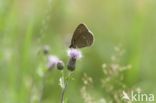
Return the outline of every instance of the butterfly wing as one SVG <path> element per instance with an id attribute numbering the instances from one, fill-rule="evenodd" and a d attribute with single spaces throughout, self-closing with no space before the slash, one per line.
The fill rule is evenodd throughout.
<path id="1" fill-rule="evenodd" d="M 76 46 L 79 48 L 88 47 L 86 46 L 91 46 L 93 42 L 93 37 L 92 33 L 88 31 L 89 32 L 84 32 L 80 35 L 82 36 L 79 36 L 78 40 L 76 42 Z"/>
<path id="2" fill-rule="evenodd" d="M 93 41 L 93 35 L 87 28 L 84 24 L 79 24 L 75 31 L 74 32 L 71 42 L 70 48 L 81 48 L 86 47 L 92 45 Z"/>

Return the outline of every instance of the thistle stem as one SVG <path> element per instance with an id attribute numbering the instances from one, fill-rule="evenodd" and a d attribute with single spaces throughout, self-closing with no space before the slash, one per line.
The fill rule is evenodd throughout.
<path id="1" fill-rule="evenodd" d="M 62 88 L 61 95 L 61 100 L 60 98 L 61 102 L 59 103 L 64 103 L 64 100 L 65 92 L 70 81 L 71 75 L 72 73 L 70 71 L 66 79 L 64 79 L 64 88 Z M 65 78 L 64 75 L 64 73 L 62 73 L 62 77 Z"/>
<path id="2" fill-rule="evenodd" d="M 62 89 L 61 96 L 61 103 L 64 103 L 64 96 L 67 86 L 67 82 L 65 85 L 65 88 Z"/>

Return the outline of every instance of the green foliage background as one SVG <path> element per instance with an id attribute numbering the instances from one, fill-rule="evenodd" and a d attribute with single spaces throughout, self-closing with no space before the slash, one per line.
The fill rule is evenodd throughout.
<path id="1" fill-rule="evenodd" d="M 156 94 L 156 84 L 155 80 L 156 66 L 155 67 L 156 57 L 155 55 L 156 51 L 156 12 L 156 0 L 83 0 L 0 0 L 0 103 L 30 103 L 29 99 L 32 95 L 32 85 L 39 85 L 40 78 L 37 74 L 37 71 L 40 66 L 45 64 L 40 52 L 42 47 L 48 44 L 51 48 L 51 54 L 57 55 L 66 62 L 69 60 L 66 54 L 71 37 L 74 30 L 79 23 L 83 23 L 87 24 L 91 31 L 94 33 L 95 41 L 93 47 L 81 49 L 84 56 L 82 60 L 78 61 L 76 71 L 74 74 L 74 79 L 70 84 L 66 93 L 66 97 L 69 101 L 69 103 L 83 103 L 83 99 L 80 95 L 80 89 L 83 85 L 82 80 L 83 73 L 86 73 L 92 77 L 94 81 L 94 89 L 92 93 L 94 95 L 103 97 L 105 92 L 100 89 L 100 85 L 99 78 L 103 78 L 102 68 L 102 64 L 110 61 L 110 57 L 112 56 L 114 47 L 120 45 L 125 49 L 125 53 L 120 64 L 131 64 L 133 68 L 125 72 L 124 84 L 125 83 L 130 87 L 134 86 L 140 88 L 147 93 L 151 93 Z M 60 87 L 58 86 L 60 74 L 59 70 L 55 70 L 49 73 L 46 88 L 44 94 L 44 103 L 57 103 L 59 100 Z"/>

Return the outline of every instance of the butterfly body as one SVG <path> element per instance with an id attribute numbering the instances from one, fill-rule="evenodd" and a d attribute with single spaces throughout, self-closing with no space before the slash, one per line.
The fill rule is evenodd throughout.
<path id="1" fill-rule="evenodd" d="M 88 30 L 87 26 L 83 24 L 79 24 L 77 28 L 75 29 L 71 42 L 70 48 L 81 48 L 89 46 L 91 46 L 94 40 L 93 34 Z"/>

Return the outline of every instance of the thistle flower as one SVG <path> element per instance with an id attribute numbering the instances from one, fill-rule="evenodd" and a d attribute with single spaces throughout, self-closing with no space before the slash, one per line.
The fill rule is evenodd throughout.
<path id="1" fill-rule="evenodd" d="M 56 67 L 58 68 L 56 69 L 62 70 L 64 67 L 64 63 L 60 60 L 59 59 L 59 58 L 53 55 L 49 55 L 48 58 L 48 64 L 47 65 L 48 69 L 52 69 Z"/>
<path id="2" fill-rule="evenodd" d="M 76 60 L 81 58 L 82 56 L 81 51 L 80 51 L 77 49 L 72 48 L 67 51 L 68 55 L 70 58 L 67 66 L 68 70 L 73 71 L 75 70 L 76 64 Z"/>
<path id="3" fill-rule="evenodd" d="M 48 69 L 50 69 L 55 68 L 57 64 L 59 61 L 58 57 L 57 57 L 53 55 L 49 55 L 48 58 L 48 64 L 47 65 Z"/>

